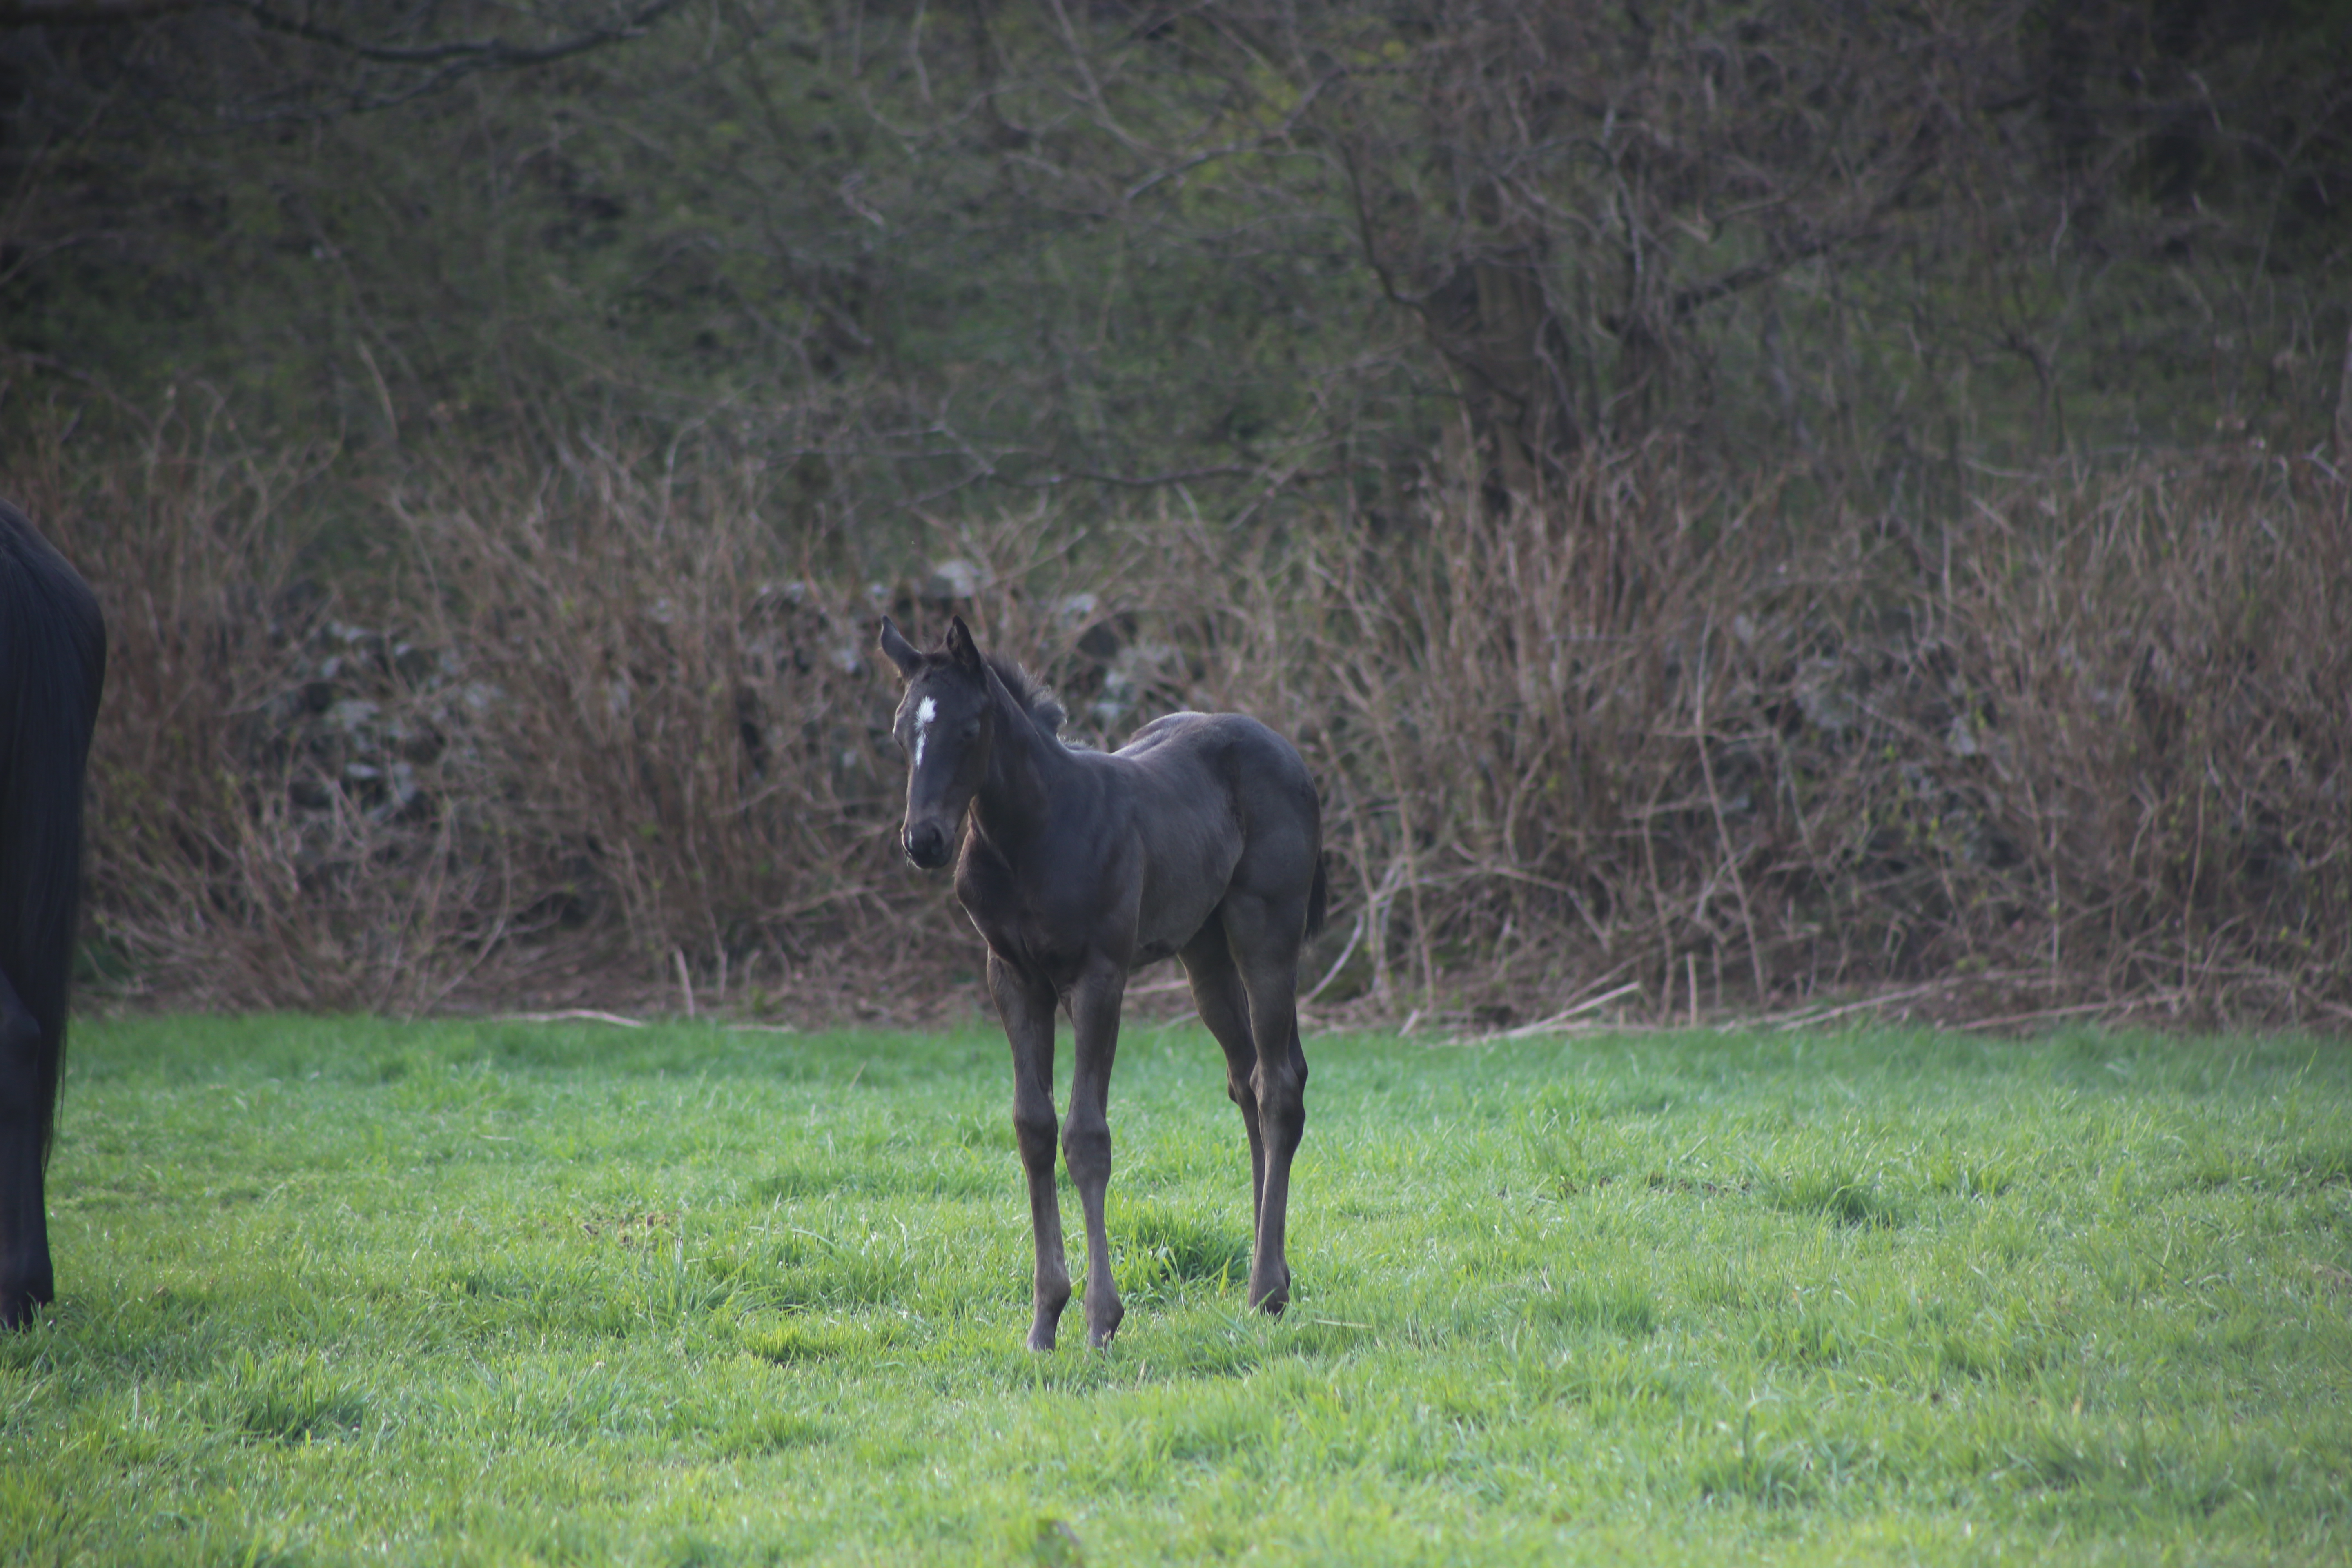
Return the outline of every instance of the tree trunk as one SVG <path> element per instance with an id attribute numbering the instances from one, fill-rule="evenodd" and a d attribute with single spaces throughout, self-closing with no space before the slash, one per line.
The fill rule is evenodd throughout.
<path id="1" fill-rule="evenodd" d="M 1532 500 L 1544 493 L 1582 444 L 1582 432 L 1569 384 L 1569 339 L 1550 307 L 1539 271 L 1543 247 L 1536 243 L 1511 256 L 1465 259 L 1429 297 L 1423 315 L 1433 342 L 1455 375 L 1473 434 L 1480 447 L 1482 487 L 1491 507 L 1505 508 L 1512 499 Z"/>

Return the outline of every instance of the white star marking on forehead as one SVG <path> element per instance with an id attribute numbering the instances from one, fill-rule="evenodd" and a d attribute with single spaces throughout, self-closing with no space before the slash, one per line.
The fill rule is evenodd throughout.
<path id="1" fill-rule="evenodd" d="M 929 728 L 937 715 L 937 705 L 933 699 L 926 696 L 917 709 L 918 730 L 914 752 L 914 764 L 919 767 L 922 761 Z"/>

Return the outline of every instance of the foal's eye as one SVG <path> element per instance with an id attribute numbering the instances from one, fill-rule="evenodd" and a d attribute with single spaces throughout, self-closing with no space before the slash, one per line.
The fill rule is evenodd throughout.
<path id="1" fill-rule="evenodd" d="M 982 728 L 981 721 L 975 718 L 965 722 L 961 731 L 961 738 L 968 741 L 977 737 Z"/>

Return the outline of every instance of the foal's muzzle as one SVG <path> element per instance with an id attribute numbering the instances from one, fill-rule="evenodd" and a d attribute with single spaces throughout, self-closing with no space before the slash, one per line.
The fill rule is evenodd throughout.
<path id="1" fill-rule="evenodd" d="M 951 842 L 949 835 L 937 822 L 926 822 L 904 830 L 902 847 L 908 860 L 918 868 L 934 869 L 946 866 L 950 857 Z"/>

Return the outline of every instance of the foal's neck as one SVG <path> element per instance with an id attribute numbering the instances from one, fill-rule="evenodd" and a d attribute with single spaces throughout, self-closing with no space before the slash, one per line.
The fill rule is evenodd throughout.
<path id="1" fill-rule="evenodd" d="M 1055 788 L 1073 772 L 1069 752 L 1058 741 L 1046 735 L 1001 681 L 991 680 L 995 720 L 987 774 L 971 805 L 972 821 L 981 837 L 1009 859 L 1043 834 L 1050 822 Z"/>

